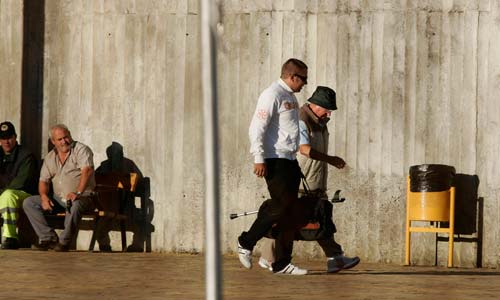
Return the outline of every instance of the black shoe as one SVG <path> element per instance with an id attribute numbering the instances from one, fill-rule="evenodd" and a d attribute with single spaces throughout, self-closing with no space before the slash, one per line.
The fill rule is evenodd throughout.
<path id="1" fill-rule="evenodd" d="M 327 261 L 327 273 L 336 273 L 343 269 L 343 263 L 340 261 L 333 258 L 329 258 Z"/>
<path id="2" fill-rule="evenodd" d="M 54 249 L 58 244 L 58 240 L 48 240 L 46 241 L 40 241 L 40 243 L 38 244 L 33 245 L 32 248 L 33 249 L 41 251 L 46 251 L 50 249 Z"/>
<path id="3" fill-rule="evenodd" d="M 100 252 L 112 252 L 112 249 L 110 245 L 99 245 L 99 248 Z"/>
<path id="4" fill-rule="evenodd" d="M 69 247 L 68 245 L 64 245 L 59 243 L 53 248 L 54 251 L 59 252 L 67 252 L 69 251 Z"/>
<path id="5" fill-rule="evenodd" d="M 127 247 L 126 252 L 144 252 L 143 248 L 139 246 L 132 244 Z"/>
<path id="6" fill-rule="evenodd" d="M 8 249 L 10 250 L 19 249 L 18 239 L 14 238 L 6 238 L 4 242 L 1 245 L 1 249 Z"/>
<path id="7" fill-rule="evenodd" d="M 335 273 L 343 269 L 349 269 L 355 267 L 360 261 L 359 257 L 352 257 L 354 258 L 343 256 L 345 255 L 339 255 L 332 258 L 329 258 L 327 262 L 327 272 L 330 273 Z"/>

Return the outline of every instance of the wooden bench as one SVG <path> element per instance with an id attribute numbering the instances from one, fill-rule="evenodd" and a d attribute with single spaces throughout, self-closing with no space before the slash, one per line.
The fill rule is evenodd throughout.
<path id="1" fill-rule="evenodd" d="M 126 239 L 126 233 L 127 211 L 125 211 L 128 201 L 133 201 L 134 193 L 138 183 L 139 177 L 137 173 L 130 173 L 110 172 L 105 174 L 99 173 L 95 173 L 96 189 L 92 196 L 95 202 L 96 208 L 93 212 L 87 213 L 82 216 L 82 223 L 85 222 L 91 223 L 89 229 L 93 231 L 89 247 L 89 251 L 93 251 L 95 246 L 97 225 L 100 220 L 107 219 L 119 221 L 120 225 L 121 237 L 122 251 L 126 251 L 127 244 Z M 48 222 L 53 228 L 60 229 L 64 228 L 65 213 L 58 213 L 58 214 L 46 216 Z M 85 227 L 80 226 L 79 230 L 85 230 Z"/>
<path id="2" fill-rule="evenodd" d="M 146 252 L 151 252 L 151 232 L 154 231 L 154 226 L 149 223 L 153 208 L 149 196 L 149 178 L 143 178 L 142 188 L 138 190 L 139 182 L 140 177 L 135 173 L 127 173 L 112 172 L 104 174 L 95 173 L 96 183 L 96 190 L 94 195 L 94 199 L 97 207 L 95 211 L 83 215 L 81 225 L 79 230 L 92 230 L 92 236 L 88 251 L 93 251 L 95 246 L 96 238 L 95 230 L 99 221 L 105 218 L 119 222 L 119 229 L 121 233 L 121 237 L 122 251 L 126 251 L 127 242 L 126 237 L 127 226 L 127 222 L 132 221 L 140 223 L 133 226 L 139 226 L 145 239 L 145 248 Z M 28 247 L 38 239 L 24 213 L 21 210 L 19 220 L 23 228 L 19 227 L 20 233 L 20 241 L 23 247 Z M 56 229 L 64 229 L 65 212 L 53 215 L 45 215 L 49 225 Z M 136 197 L 140 197 L 141 203 L 139 220 L 130 220 L 129 215 L 133 213 L 129 211 Z M 72 249 L 76 249 L 76 239 L 71 244 Z M 1 227 L 3 220 L 0 215 L 0 239 L 1 237 Z"/>

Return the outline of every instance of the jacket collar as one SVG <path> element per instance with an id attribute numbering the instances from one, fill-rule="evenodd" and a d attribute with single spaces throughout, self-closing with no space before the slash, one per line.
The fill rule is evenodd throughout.
<path id="1" fill-rule="evenodd" d="M 330 119 L 331 118 L 326 118 L 322 120 L 317 117 L 315 113 L 311 110 L 308 103 L 307 103 L 303 105 L 302 108 L 312 122 L 316 124 L 321 127 L 327 126 L 326 125 Z"/>
<path id="2" fill-rule="evenodd" d="M 1 155 L 2 158 L 4 162 L 12 162 L 15 160 L 16 154 L 17 153 L 19 148 L 19 144 L 16 144 L 16 145 L 13 149 L 9 154 L 7 154 L 2 150 L 0 151 Z"/>
<path id="3" fill-rule="evenodd" d="M 290 93 L 293 93 L 293 91 L 280 77 L 278 80 L 278 84 L 284 88 L 284 89 Z"/>

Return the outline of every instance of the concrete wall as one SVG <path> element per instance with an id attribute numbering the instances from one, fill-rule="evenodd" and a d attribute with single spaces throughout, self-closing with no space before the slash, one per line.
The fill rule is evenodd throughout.
<path id="1" fill-rule="evenodd" d="M 222 250 L 234 252 L 236 236 L 251 225 L 253 216 L 229 221 L 228 213 L 253 210 L 268 196 L 264 181 L 253 176 L 247 131 L 259 93 L 278 77 L 281 64 L 289 57 L 302 58 L 309 66 L 309 85 L 298 97 L 304 102 L 317 85 L 328 85 L 337 91 L 339 110 L 335 112 L 330 126 L 332 153 L 345 158 L 348 166 L 343 170 L 331 169 L 329 188 L 343 190 L 348 200 L 336 206 L 335 218 L 339 232 L 336 236 L 349 255 L 358 255 L 366 261 L 402 263 L 404 259 L 405 179 L 410 165 L 426 163 L 453 164 L 459 173 L 477 174 L 481 180 L 480 193 L 485 202 L 484 229 L 484 266 L 498 266 L 499 175 L 500 141 L 499 133 L 500 52 L 496 38 L 500 32 L 500 0 L 454 1 L 335 1 L 331 0 L 303 1 L 222 1 L 218 62 L 219 72 L 221 191 Z M 200 26 L 198 1 L 111 1 L 46 0 L 44 104 L 44 133 L 53 123 L 64 122 L 72 129 L 73 136 L 94 148 L 96 164 L 105 159 L 105 149 L 113 140 L 123 145 L 127 157 L 135 161 L 144 174 L 151 178 L 154 215 L 153 249 L 159 251 L 203 251 L 203 183 L 202 106 L 200 74 Z M 434 236 L 421 234 L 414 237 L 413 262 L 434 263 Z M 456 243 L 455 259 L 458 265 L 471 266 L 475 263 L 475 243 Z M 314 243 L 297 243 L 296 256 L 322 256 L 321 252 Z M 0 22 L 20 11 L 13 1 L 0 1 Z M 19 45 L 19 37 L 11 35 L 10 41 L 0 40 L 2 58 L 9 43 Z M 0 87 L 16 82 L 14 72 L 0 78 Z M 446 262 L 446 243 L 440 243 L 439 264 Z M 15 20 L 0 28 L 0 34 L 5 37 L 7 28 L 18 28 Z M 1 88 L 2 104 L 6 92 Z"/>
<path id="2" fill-rule="evenodd" d="M 22 45 L 23 33 L 22 29 L 23 21 L 22 14 L 23 2 L 14 0 L 2 0 L 0 3 L 0 87 L 0 123 L 4 120 L 10 120 L 17 128 L 20 124 L 21 90 L 21 75 Z"/>

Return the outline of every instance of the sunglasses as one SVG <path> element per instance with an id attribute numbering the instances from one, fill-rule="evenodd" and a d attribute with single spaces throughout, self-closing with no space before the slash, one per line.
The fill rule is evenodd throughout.
<path id="1" fill-rule="evenodd" d="M 307 78 L 308 80 L 307 76 L 304 76 L 297 74 L 292 75 L 298 77 L 305 83 L 303 84 L 307 84 Z"/>

